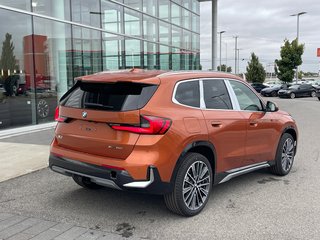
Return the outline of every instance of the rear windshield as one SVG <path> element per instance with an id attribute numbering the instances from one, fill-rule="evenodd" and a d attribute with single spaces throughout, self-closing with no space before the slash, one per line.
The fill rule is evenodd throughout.
<path id="1" fill-rule="evenodd" d="M 68 107 L 76 108 L 97 110 L 114 111 L 127 111 L 136 110 L 140 109 L 145 106 L 157 89 L 157 85 L 144 84 L 134 83 L 128 83 L 124 82 L 120 83 L 92 83 L 78 82 L 66 95 L 62 97 L 61 101 L 61 105 Z"/>

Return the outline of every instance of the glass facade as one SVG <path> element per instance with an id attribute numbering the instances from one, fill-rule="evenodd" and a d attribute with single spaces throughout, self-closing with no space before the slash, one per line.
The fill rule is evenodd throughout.
<path id="1" fill-rule="evenodd" d="M 74 78 L 102 71 L 134 68 L 173 70 L 198 70 L 200 66 L 200 29 L 199 2 L 194 0 L 56 0 L 0 0 L 0 129 L 49 122 L 54 120 L 54 113 L 58 100 L 74 83 Z"/>

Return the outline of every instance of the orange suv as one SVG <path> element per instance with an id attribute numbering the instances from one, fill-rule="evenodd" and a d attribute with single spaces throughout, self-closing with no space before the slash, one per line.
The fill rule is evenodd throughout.
<path id="1" fill-rule="evenodd" d="M 272 102 L 264 102 L 246 82 L 234 75 L 212 72 L 177 72 L 133 70 L 105 72 L 78 78 L 76 84 L 61 98 L 59 106 L 56 111 L 56 119 L 58 123 L 56 127 L 49 160 L 50 168 L 54 171 L 72 177 L 76 183 L 85 188 L 96 189 L 104 186 L 121 190 L 136 191 L 163 195 L 167 207 L 172 211 L 189 217 L 197 214 L 206 206 L 213 185 L 223 183 L 237 176 L 262 168 L 270 168 L 272 173 L 282 176 L 288 174 L 292 167 L 297 147 L 297 129 L 294 119 L 287 113 L 282 111 Z"/>

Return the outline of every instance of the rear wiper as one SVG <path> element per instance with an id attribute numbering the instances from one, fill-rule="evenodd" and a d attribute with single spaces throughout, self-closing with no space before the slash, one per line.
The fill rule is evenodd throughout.
<path id="1" fill-rule="evenodd" d="M 84 103 L 85 106 L 91 107 L 95 107 L 104 108 L 112 109 L 115 107 L 106 105 L 95 103 Z"/>

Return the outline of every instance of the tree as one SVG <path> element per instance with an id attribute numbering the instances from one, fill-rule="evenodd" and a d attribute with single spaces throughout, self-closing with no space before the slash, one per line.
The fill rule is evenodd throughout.
<path id="1" fill-rule="evenodd" d="M 280 60 L 276 59 L 275 61 L 276 65 L 275 69 L 277 77 L 282 81 L 285 82 L 292 82 L 294 78 L 295 70 L 299 66 L 302 64 L 302 56 L 304 52 L 304 45 L 302 44 L 298 44 L 298 43 L 297 39 L 291 42 L 291 44 L 289 40 L 285 40 L 280 52 L 281 59 Z"/>
<path id="2" fill-rule="evenodd" d="M 0 69 L 3 69 L 6 75 L 9 69 L 11 73 L 12 71 L 18 68 L 18 67 L 16 63 L 16 58 L 14 54 L 14 46 L 12 40 L 12 35 L 8 33 L 6 33 L 5 40 L 3 41 L 2 50 L 0 61 Z"/>
<path id="3" fill-rule="evenodd" d="M 229 66 L 228 68 L 225 64 L 221 64 L 223 65 L 217 67 L 218 71 L 231 73 L 232 72 L 232 68 Z"/>
<path id="4" fill-rule="evenodd" d="M 263 66 L 259 61 L 259 58 L 254 54 L 256 53 L 252 53 L 251 56 L 251 58 L 246 69 L 247 71 L 246 75 L 245 73 L 246 79 L 250 82 L 256 82 L 263 83 L 266 77 L 266 72 Z"/>

